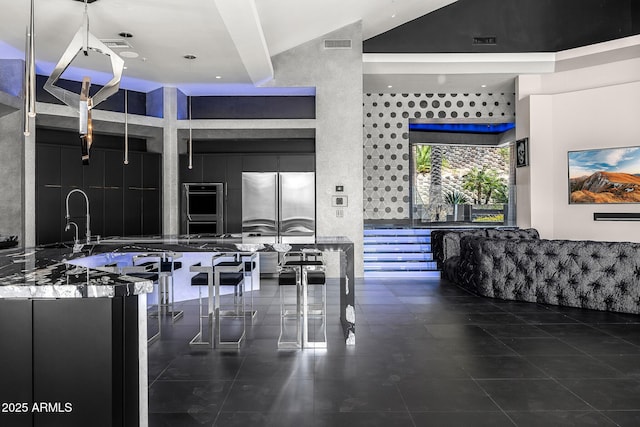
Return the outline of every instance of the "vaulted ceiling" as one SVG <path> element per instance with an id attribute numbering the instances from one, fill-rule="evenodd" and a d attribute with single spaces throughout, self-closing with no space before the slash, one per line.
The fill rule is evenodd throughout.
<path id="1" fill-rule="evenodd" d="M 424 91 L 427 84 L 450 89 L 456 84 L 467 86 L 494 80 L 505 85 L 519 72 L 538 72 L 548 66 L 549 54 L 560 50 L 638 33 L 640 2 L 634 0 L 298 0 L 95 0 L 86 6 L 91 33 L 118 46 L 111 48 L 124 58 L 126 67 L 123 87 L 147 91 L 163 85 L 175 85 L 189 94 L 208 93 L 235 88 L 239 91 L 259 85 L 273 77 L 271 57 L 352 23 L 362 21 L 364 41 L 365 91 L 386 91 L 393 80 L 407 84 L 401 90 Z M 48 75 L 84 20 L 85 4 L 83 0 L 35 0 L 37 72 Z M 0 58 L 23 58 L 30 0 L 0 0 L 3 12 L 0 18 Z M 96 83 L 108 80 L 108 59 L 102 55 L 78 56 L 63 78 L 77 79 L 89 68 Z M 502 67 L 486 68 L 487 54 L 512 56 L 499 58 Z M 484 44 L 473 44 L 474 37 L 484 37 Z M 184 59 L 185 55 L 193 55 L 197 59 Z M 509 61 L 517 66 L 503 67 Z M 133 37 L 123 37 L 120 33 L 129 33 Z M 450 54 L 469 55 L 455 57 Z"/>

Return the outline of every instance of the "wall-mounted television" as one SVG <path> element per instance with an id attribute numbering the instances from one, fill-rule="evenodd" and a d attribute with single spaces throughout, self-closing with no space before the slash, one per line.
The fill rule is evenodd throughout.
<path id="1" fill-rule="evenodd" d="M 572 151 L 568 152 L 569 192 L 569 204 L 603 204 L 640 203 L 640 147 L 626 147 Z"/>

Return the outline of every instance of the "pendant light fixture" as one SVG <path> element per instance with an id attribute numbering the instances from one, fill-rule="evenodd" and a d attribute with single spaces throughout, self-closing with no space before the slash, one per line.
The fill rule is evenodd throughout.
<path id="1" fill-rule="evenodd" d="M 188 169 L 192 170 L 193 166 L 193 151 L 192 128 L 192 97 L 188 95 L 188 128 L 189 132 L 188 145 L 187 149 L 188 151 Z M 192 72 L 192 67 L 191 65 L 192 61 L 196 59 L 196 56 L 192 54 L 188 54 L 183 57 L 189 61 L 189 68 L 191 74 Z"/>
<path id="2" fill-rule="evenodd" d="M 44 85 L 44 89 L 67 105 L 80 110 L 80 133 L 83 164 L 88 164 L 89 156 L 88 148 L 91 144 L 91 127 L 90 110 L 114 94 L 118 92 L 124 66 L 124 60 L 117 55 L 89 31 L 89 24 L 87 0 L 84 0 L 85 6 L 84 22 L 75 35 Z M 89 50 L 108 56 L 110 60 L 113 78 L 91 97 L 87 91 L 84 97 L 78 94 L 57 86 L 55 84 L 81 51 L 88 57 Z"/>
<path id="3" fill-rule="evenodd" d="M 125 89 L 124 94 L 124 120 L 125 124 L 124 135 L 124 164 L 127 165 L 129 164 L 129 157 L 128 159 L 129 151 L 128 128 L 128 90 Z"/>
<path id="4" fill-rule="evenodd" d="M 31 119 L 35 118 L 36 114 L 35 69 L 35 17 L 34 19 L 35 9 L 34 4 L 35 0 L 31 0 L 30 7 L 30 14 L 29 23 L 27 31 L 27 39 L 25 53 L 25 65 L 24 88 L 24 108 L 25 112 L 24 125 L 24 136 L 30 136 L 30 125 Z"/>
<path id="5" fill-rule="evenodd" d="M 188 98 L 188 116 L 189 128 L 188 151 L 188 169 L 192 169 L 193 168 L 192 157 L 193 152 L 192 139 L 192 98 L 190 95 Z"/>

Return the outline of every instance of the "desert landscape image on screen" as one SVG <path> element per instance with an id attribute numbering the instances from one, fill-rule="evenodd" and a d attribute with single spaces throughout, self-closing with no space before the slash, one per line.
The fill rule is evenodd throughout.
<path id="1" fill-rule="evenodd" d="M 569 181 L 570 203 L 580 204 L 627 203 L 640 203 L 640 147 L 617 148 L 589 150 L 569 152 Z"/>

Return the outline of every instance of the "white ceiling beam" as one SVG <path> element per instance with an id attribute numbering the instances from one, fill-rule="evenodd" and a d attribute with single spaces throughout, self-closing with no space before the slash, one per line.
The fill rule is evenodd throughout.
<path id="1" fill-rule="evenodd" d="M 451 54 L 436 53 L 432 54 L 363 54 L 363 70 L 365 74 L 482 74 L 497 73 L 534 74 L 553 72 L 555 67 L 556 53 L 459 53 Z"/>
<path id="2" fill-rule="evenodd" d="M 273 67 L 261 24 L 254 0 L 215 0 L 216 6 L 248 74 L 254 85 L 259 86 L 273 79 L 274 75 Z"/>

